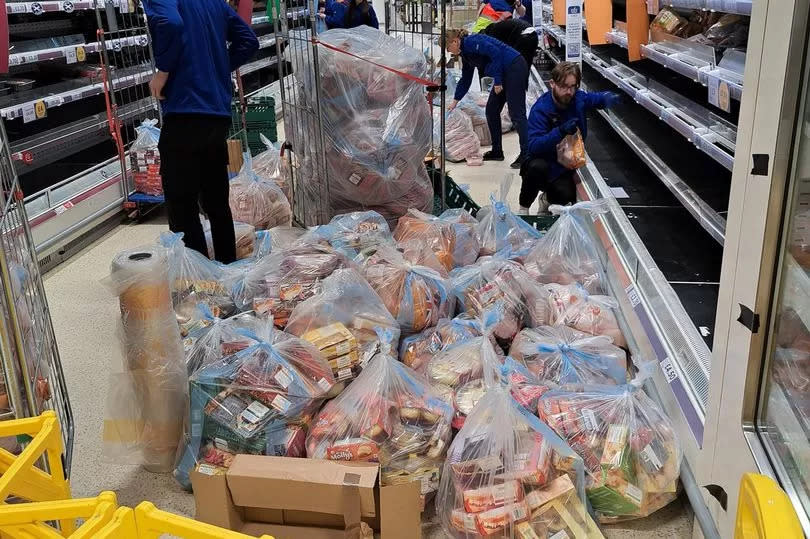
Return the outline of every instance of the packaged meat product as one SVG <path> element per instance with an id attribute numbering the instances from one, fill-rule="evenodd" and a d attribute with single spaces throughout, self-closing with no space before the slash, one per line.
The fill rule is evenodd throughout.
<path id="1" fill-rule="evenodd" d="M 500 198 L 496 200 L 494 192 L 490 197 L 490 205 L 482 207 L 476 216 L 479 222 L 478 231 L 481 241 L 481 256 L 499 253 L 506 257 L 522 258 L 528 253 L 540 238 L 541 234 L 524 220 L 512 213 L 506 201 L 513 179 L 513 174 L 508 174 L 500 186 Z"/>
<path id="2" fill-rule="evenodd" d="M 359 372 L 382 347 L 395 349 L 399 341 L 400 330 L 398 325 L 377 294 L 356 269 L 339 269 L 324 280 L 319 293 L 297 305 L 290 316 L 286 331 L 312 343 L 322 351 L 332 367 L 336 379 L 341 382 L 355 378 Z M 383 336 L 390 341 L 380 342 Z"/>
<path id="3" fill-rule="evenodd" d="M 578 129 L 575 134 L 567 135 L 557 144 L 557 161 L 563 166 L 570 170 L 574 170 L 582 167 L 586 165 L 586 156 L 584 146 L 584 142 L 581 134 Z"/>
<path id="4" fill-rule="evenodd" d="M 158 120 L 154 119 L 146 119 L 136 129 L 136 139 L 129 151 L 131 168 L 133 174 L 135 190 L 148 195 L 163 196 L 162 178 L 160 174 L 160 156 L 158 148 L 160 136 L 160 130 L 157 126 Z"/>
<path id="5" fill-rule="evenodd" d="M 500 370 L 499 354 L 503 355 L 500 349 L 494 346 L 487 336 L 473 338 L 445 348 L 429 360 L 424 367 L 424 371 L 431 384 L 441 393 L 452 397 L 454 413 L 453 418 L 453 427 L 457 429 L 462 427 L 466 417 L 476 405 L 488 386 L 498 379 Z"/>
<path id="6" fill-rule="evenodd" d="M 188 333 L 183 340 L 187 369 L 190 376 L 199 369 L 240 351 L 258 342 L 269 342 L 273 334 L 272 329 L 272 320 L 258 318 L 251 312 L 242 313 L 225 319 L 214 316 L 208 306 L 202 303 L 197 306 L 197 311 L 189 325 Z M 259 341 L 253 340 L 258 337 Z"/>
<path id="7" fill-rule="evenodd" d="M 496 322 L 493 328 L 494 335 L 500 342 L 508 345 L 521 328 L 548 324 L 548 292 L 528 275 L 519 263 L 500 257 L 482 257 L 476 264 L 454 270 L 451 274 L 451 283 L 459 311 L 479 316 L 494 305 L 500 304 L 502 309 L 500 320 Z"/>
<path id="8" fill-rule="evenodd" d="M 283 328 L 296 305 L 319 292 L 323 280 L 338 269 L 354 266 L 346 257 L 328 246 L 309 244 L 301 244 L 289 249 L 271 253 L 248 268 L 245 272 L 234 276 L 231 283 L 234 298 L 238 307 L 242 310 L 254 310 L 258 316 L 272 315 L 276 326 Z"/>
<path id="9" fill-rule="evenodd" d="M 182 240 L 183 234 L 166 231 L 160 235 L 158 243 L 168 250 L 168 262 L 173 306 L 183 335 L 187 332 L 186 326 L 196 314 L 198 303 L 204 303 L 216 317 L 225 318 L 236 312 L 235 305 L 225 284 L 226 274 L 222 267 L 196 251 L 186 248 Z"/>
<path id="10" fill-rule="evenodd" d="M 393 244 L 393 239 L 387 222 L 379 213 L 372 211 L 363 211 L 339 215 L 335 216 L 329 224 L 315 227 L 308 232 L 300 241 L 305 242 L 325 242 L 349 257 L 354 258 L 361 250 L 381 244 Z"/>
<path id="11" fill-rule="evenodd" d="M 599 257 L 598 239 L 591 235 L 588 221 L 609 210 L 604 198 L 596 201 L 587 201 L 564 207 L 553 205 L 548 209 L 554 214 L 560 216 L 526 258 L 526 270 L 541 283 L 556 283 L 564 285 L 580 283 L 591 293 L 603 293 L 607 291 L 603 266 Z"/>
<path id="12" fill-rule="evenodd" d="M 624 348 L 628 347 L 622 332 L 618 326 L 618 321 L 615 314 L 618 304 L 613 297 L 589 294 L 585 287 L 577 283 L 570 285 L 551 284 L 544 286 L 548 294 L 549 309 L 548 316 L 550 326 L 566 326 L 591 335 L 600 335 L 610 337 L 615 345 Z"/>
<path id="13" fill-rule="evenodd" d="M 456 267 L 463 266 L 474 263 L 480 250 L 480 242 L 476 228 L 477 222 L 468 214 L 464 216 L 457 211 L 449 213 L 445 212 L 439 218 L 416 210 L 412 209 L 400 219 L 394 233 L 394 239 L 399 242 L 418 240 L 426 243 L 433 251 L 446 270 L 450 271 Z"/>
<path id="14" fill-rule="evenodd" d="M 292 218 L 292 213 L 289 201 L 279 187 L 273 180 L 260 178 L 252 168 L 252 161 L 249 154 L 245 154 L 245 161 L 239 174 L 230 182 L 229 203 L 234 220 L 244 222 L 253 226 L 258 230 L 268 229 L 277 226 L 290 226 Z"/>
<path id="15" fill-rule="evenodd" d="M 288 201 L 293 201 L 292 184 L 288 164 L 282 155 L 281 150 L 277 149 L 273 143 L 262 134 L 260 132 L 259 137 L 261 141 L 266 147 L 265 151 L 252 158 L 252 170 L 262 179 L 266 181 L 273 181 L 281 190 Z"/>
<path id="16" fill-rule="evenodd" d="M 335 383 L 331 369 L 321 353 L 312 345 L 296 337 L 289 336 L 265 342 L 255 335 L 256 344 L 197 370 L 190 379 L 190 414 L 187 443 L 174 474 L 182 486 L 189 487 L 188 473 L 197 463 L 206 463 L 213 466 L 227 467 L 233 456 L 240 453 L 281 456 L 304 456 L 304 437 L 306 429 L 320 405 Z"/>
<path id="17" fill-rule="evenodd" d="M 257 246 L 257 236 L 255 228 L 250 224 L 234 221 L 234 230 L 236 242 L 236 259 L 240 260 L 256 256 Z M 211 230 L 211 223 L 206 219 L 202 219 L 203 230 L 205 237 L 207 248 L 208 256 L 211 260 L 215 260 L 215 255 Z"/>
<path id="18" fill-rule="evenodd" d="M 577 532 L 566 536 L 576 538 L 601 537 L 585 508 L 583 462 L 556 433 L 513 400 L 508 387 L 497 384 L 487 390 L 450 446 L 442 472 L 435 508 L 447 536 L 462 539 L 481 537 L 533 538 L 566 537 L 554 534 L 565 528 L 567 522 L 554 522 L 548 515 L 549 511 L 575 512 L 582 525 L 571 523 Z M 593 534 L 588 536 L 583 527 Z"/>
<path id="19" fill-rule="evenodd" d="M 682 451 L 671 423 L 664 413 L 639 387 L 640 381 L 635 379 L 634 383 L 621 386 L 577 386 L 549 391 L 541 397 L 538 407 L 539 417 L 556 431 L 584 461 L 586 474 L 586 491 L 592 507 L 604 522 L 647 516 L 676 498 Z"/>
<path id="20" fill-rule="evenodd" d="M 307 455 L 311 458 L 377 462 L 381 463 L 382 485 L 396 484 L 406 481 L 417 481 L 421 483 L 423 496 L 436 490 L 439 471 L 450 439 L 452 408 L 434 392 L 425 378 L 397 360 L 393 349 L 383 348 L 353 382 L 336 398 L 328 402 L 321 411 L 307 437 Z M 390 342 L 390 336 L 381 338 L 385 342 Z"/>
<path id="21" fill-rule="evenodd" d="M 481 142 L 475 133 L 471 119 L 462 110 L 453 110 L 445 114 L 445 157 L 452 162 L 460 162 L 466 159 L 480 157 L 481 151 Z M 439 144 L 441 139 L 439 130 L 441 126 L 439 116 L 440 112 L 437 108 L 434 114 L 434 131 L 433 138 L 435 143 Z"/>
<path id="22" fill-rule="evenodd" d="M 455 318 L 439 320 L 436 326 L 403 339 L 400 346 L 400 360 L 410 367 L 416 370 L 422 370 L 423 366 L 434 356 L 446 347 L 484 334 L 480 320 L 467 313 L 463 313 Z"/>
<path id="23" fill-rule="evenodd" d="M 402 253 L 391 247 L 382 245 L 378 248 L 374 254 L 362 263 L 363 272 L 369 283 L 379 295 L 390 312 L 398 322 L 403 333 L 407 335 L 420 331 L 437 323 L 439 319 L 447 317 L 453 312 L 455 305 L 454 297 L 449 293 L 449 282 L 435 270 L 424 266 L 414 265 L 407 261 Z"/>
<path id="24" fill-rule="evenodd" d="M 516 336 L 509 351 L 512 358 L 525 364 L 529 371 L 539 379 L 561 385 L 572 383 L 583 384 L 623 384 L 627 382 L 627 357 L 625 351 L 613 345 L 610 336 L 594 336 L 563 326 L 552 327 L 542 326 L 536 328 L 524 329 Z"/>

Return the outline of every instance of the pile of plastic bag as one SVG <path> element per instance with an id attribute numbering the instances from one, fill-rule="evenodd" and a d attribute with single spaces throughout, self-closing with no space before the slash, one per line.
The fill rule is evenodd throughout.
<path id="1" fill-rule="evenodd" d="M 476 228 L 477 222 L 466 211 L 448 210 L 438 217 L 415 210 L 411 210 L 405 215 L 400 218 L 393 235 L 394 239 L 399 242 L 405 242 L 415 240 L 425 242 L 435 254 L 446 270 L 450 271 L 457 267 L 464 266 L 474 263 L 480 250 L 480 242 Z"/>
<path id="2" fill-rule="evenodd" d="M 521 538 L 579 538 L 600 537 L 601 533 L 587 512 L 583 489 L 584 477 L 582 460 L 549 428 L 515 402 L 505 387 L 490 388 L 472 412 L 449 448 L 437 497 L 437 510 L 445 533 L 456 538 L 498 537 Z"/>
<path id="3" fill-rule="evenodd" d="M 360 58 L 325 47 L 320 48 L 320 82 L 319 107 L 323 120 L 323 131 L 327 136 L 327 166 L 329 171 L 328 206 L 331 215 L 364 209 L 375 210 L 392 223 L 411 208 L 429 211 L 433 203 L 433 188 L 423 163 L 431 145 L 431 112 L 421 85 L 375 64 L 383 65 L 423 79 L 429 71 L 422 51 L 409 47 L 401 40 L 364 25 L 351 30 L 335 29 L 319 34 L 319 41 Z M 314 71 L 298 70 L 294 75 L 302 87 L 299 98 L 309 103 L 315 102 Z M 294 151 L 307 144 L 306 133 L 294 131 L 292 137 Z M 319 205 L 320 188 L 303 193 L 312 205 Z M 316 167 L 301 167 L 303 186 L 312 183 L 306 176 L 314 173 Z"/>
<path id="4" fill-rule="evenodd" d="M 292 219 L 292 213 L 289 201 L 275 181 L 261 177 L 253 170 L 251 158 L 246 153 L 246 158 L 240 173 L 230 182 L 229 203 L 234 220 L 249 224 L 260 230 L 268 229 L 277 226 L 290 226 Z"/>

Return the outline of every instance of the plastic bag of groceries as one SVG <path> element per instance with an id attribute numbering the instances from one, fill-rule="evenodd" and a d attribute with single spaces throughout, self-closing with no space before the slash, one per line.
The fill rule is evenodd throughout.
<path id="1" fill-rule="evenodd" d="M 598 293 L 606 291 L 606 279 L 600 258 L 597 240 L 593 238 L 589 231 L 588 220 L 608 211 L 608 206 L 604 199 L 581 202 L 566 207 L 554 205 L 549 208 L 552 213 L 560 216 L 526 258 L 526 270 L 541 283 L 573 284 L 577 282 L 585 286 L 589 292 Z"/>
<path id="2" fill-rule="evenodd" d="M 452 319 L 440 319 L 436 326 L 426 329 L 421 332 L 402 339 L 400 346 L 400 360 L 413 369 L 422 371 L 425 364 L 434 356 L 446 347 L 484 334 L 484 330 L 481 325 L 481 320 L 468 313 L 463 313 Z"/>
<path id="3" fill-rule="evenodd" d="M 283 328 L 296 305 L 319 292 L 324 279 L 340 268 L 352 267 L 352 263 L 343 255 L 328 246 L 312 244 L 301 244 L 288 249 L 275 252 L 261 259 L 244 273 L 236 275 L 231 285 L 234 299 L 239 310 L 254 310 L 258 316 L 271 315 L 277 327 Z"/>
<path id="4" fill-rule="evenodd" d="M 635 383 L 621 386 L 579 386 L 574 390 L 566 389 L 552 390 L 541 397 L 538 410 L 541 419 L 554 429 L 584 460 L 586 472 L 586 490 L 591 506 L 603 522 L 648 516 L 676 498 L 682 450 L 669 418 Z"/>
<path id="5" fill-rule="evenodd" d="M 298 304 L 293 311 L 286 328 L 287 332 L 298 336 L 311 343 L 320 350 L 330 365 L 337 382 L 343 382 L 355 378 L 381 348 L 396 348 L 400 333 L 399 326 L 376 293 L 357 269 L 339 269 L 322 281 L 321 292 Z M 390 342 L 380 342 L 384 336 Z"/>
<path id="6" fill-rule="evenodd" d="M 459 103 L 457 108 L 463 112 L 470 118 L 474 132 L 478 138 L 481 146 L 489 146 L 492 144 L 491 135 L 486 118 L 485 109 L 489 94 L 484 92 L 470 90 Z"/>
<path id="7" fill-rule="evenodd" d="M 168 232 L 160 234 L 158 243 L 168 250 L 168 264 L 174 310 L 184 336 L 186 332 L 186 327 L 196 314 L 198 303 L 204 303 L 216 317 L 225 318 L 234 313 L 236 308 L 225 282 L 225 272 L 222 267 L 196 251 L 186 247 L 182 240 L 183 234 Z"/>
<path id="8" fill-rule="evenodd" d="M 252 158 L 252 169 L 261 179 L 273 181 L 281 190 L 288 201 L 292 201 L 293 197 L 291 179 L 289 173 L 289 168 L 280 150 L 276 148 L 274 144 L 261 133 L 259 135 L 261 141 L 266 147 L 265 151 Z"/>
<path id="9" fill-rule="evenodd" d="M 384 243 L 392 244 L 393 240 L 387 221 L 378 213 L 374 211 L 359 211 L 335 216 L 328 224 L 312 228 L 300 241 L 307 242 L 323 242 L 327 243 L 347 256 L 353 258 L 364 249 Z"/>
<path id="10" fill-rule="evenodd" d="M 238 175 L 230 181 L 229 203 L 234 220 L 250 224 L 258 230 L 269 229 L 276 226 L 290 226 L 292 218 L 292 213 L 289 201 L 275 181 L 261 178 L 252 168 L 252 160 L 249 155 L 245 153 L 245 161 Z"/>
<path id="11" fill-rule="evenodd" d="M 257 236 L 255 227 L 250 224 L 234 221 L 234 230 L 236 242 L 236 259 L 240 260 L 253 257 L 257 247 Z M 210 221 L 203 218 L 202 221 L 203 230 L 206 242 L 208 256 L 211 260 L 215 260 L 215 255 Z"/>
<path id="12" fill-rule="evenodd" d="M 561 165 L 570 170 L 578 169 L 586 165 L 586 156 L 584 146 L 584 142 L 581 134 L 578 129 L 575 134 L 567 135 L 556 145 L 557 155 L 557 160 Z"/>
<path id="13" fill-rule="evenodd" d="M 423 498 L 437 489 L 440 469 L 450 440 L 452 409 L 430 386 L 425 378 L 397 360 L 394 349 L 383 348 L 371 361 L 354 382 L 336 398 L 328 402 L 321 411 L 308 435 L 306 445 L 307 457 L 334 460 L 377 462 L 381 463 L 381 484 L 385 486 L 414 481 L 421 482 Z"/>
<path id="14" fill-rule="evenodd" d="M 380 245 L 373 254 L 362 262 L 363 273 L 368 282 L 381 298 L 386 307 L 400 325 L 402 333 L 408 335 L 435 325 L 439 319 L 449 317 L 455 308 L 455 299 L 450 293 L 449 281 L 434 269 L 424 266 L 411 264 L 401 252 L 392 247 Z"/>
<path id="15" fill-rule="evenodd" d="M 457 429 L 462 427 L 466 418 L 486 391 L 487 384 L 498 377 L 500 366 L 500 358 L 503 354 L 500 348 L 493 344 L 487 336 L 477 337 L 446 347 L 428 361 L 424 367 L 424 372 L 433 387 L 443 398 L 452 403 L 454 411 L 452 426 Z"/>
<path id="16" fill-rule="evenodd" d="M 464 211 L 451 213 L 445 212 L 439 218 L 416 210 L 411 209 L 408 213 L 400 218 L 394 233 L 394 239 L 399 242 L 417 240 L 425 242 L 433 251 L 447 271 L 459 266 L 463 266 L 474 263 L 477 258 L 480 247 L 480 242 L 476 228 L 477 221 Z"/>
<path id="17" fill-rule="evenodd" d="M 134 189 L 147 195 L 158 196 L 163 195 L 162 179 L 160 173 L 160 157 L 158 147 L 161 130 L 157 127 L 158 119 L 146 119 L 136 129 L 136 139 L 130 149 L 130 162 L 134 180 Z"/>
<path id="18" fill-rule="evenodd" d="M 188 486 L 188 472 L 196 466 L 206 466 L 208 470 L 228 467 L 237 453 L 303 457 L 305 453 L 305 440 L 306 430 L 320 405 L 335 383 L 331 369 L 321 353 L 311 343 L 289 336 L 269 343 L 256 336 L 251 336 L 255 344 L 221 360 L 197 370 L 190 380 L 190 423 L 187 444 L 174 475 L 183 486 Z"/>
<path id="19" fill-rule="evenodd" d="M 566 326 L 590 335 L 610 337 L 616 346 L 626 348 L 627 343 L 619 326 L 615 311 L 618 307 L 618 302 L 611 296 L 591 295 L 581 284 L 577 283 L 572 285 L 549 284 L 544 287 L 548 291 L 549 311 L 549 325 Z"/>
<path id="20" fill-rule="evenodd" d="M 452 162 L 459 162 L 470 159 L 474 161 L 481 158 L 481 144 L 473 129 L 472 121 L 465 113 L 459 110 L 453 110 L 446 114 L 445 119 L 445 157 Z M 433 135 L 434 141 L 440 143 L 441 138 L 440 129 L 441 125 L 438 117 L 440 113 L 437 109 L 434 115 L 434 131 Z"/>
<path id="21" fill-rule="evenodd" d="M 458 310 L 462 312 L 467 311 L 477 316 L 496 303 L 503 303 L 502 317 L 493 328 L 495 337 L 504 342 L 510 342 L 521 328 L 548 324 L 548 292 L 532 280 L 519 263 L 499 257 L 482 257 L 476 264 L 454 270 L 451 274 L 451 282 L 453 293 L 457 301 Z"/>
<path id="22" fill-rule="evenodd" d="M 558 385 L 573 383 L 586 384 L 623 384 L 627 382 L 627 357 L 625 351 L 613 345 L 611 337 L 590 335 L 564 326 L 551 327 L 543 326 L 535 328 L 524 329 L 516 336 L 509 351 L 511 357 L 518 361 L 523 362 L 531 373 L 539 379 L 552 382 Z"/>
<path id="23" fill-rule="evenodd" d="M 270 239 L 271 250 L 264 254 L 266 255 L 273 251 L 285 250 L 290 248 L 304 236 L 307 232 L 307 230 L 303 228 L 291 226 L 277 226 L 266 231 Z"/>
<path id="24" fill-rule="evenodd" d="M 217 318 L 206 305 L 202 303 L 197 306 L 197 312 L 190 323 L 188 333 L 183 340 L 187 368 L 189 377 L 199 369 L 214 363 L 225 357 L 238 352 L 258 342 L 269 342 L 273 334 L 273 327 L 272 320 L 258 318 L 251 312 L 241 313 L 229 318 Z M 259 341 L 253 339 L 258 337 Z"/>
<path id="25" fill-rule="evenodd" d="M 502 182 L 500 188 L 500 198 L 496 200 L 494 192 L 490 197 L 491 205 L 482 207 L 477 216 L 479 223 L 478 230 L 482 246 L 481 255 L 493 255 L 500 252 L 515 257 L 521 257 L 528 253 L 540 238 L 541 234 L 524 220 L 512 213 L 506 201 L 513 179 L 513 174 L 508 174 Z"/>
<path id="26" fill-rule="evenodd" d="M 587 512 L 585 499 L 583 462 L 558 435 L 513 400 L 507 387 L 496 386 L 488 389 L 449 448 L 436 499 L 436 509 L 446 535 L 460 539 L 468 539 L 481 537 L 594 539 L 603 537 Z"/>
<path id="27" fill-rule="evenodd" d="M 525 363 L 517 360 L 508 355 L 504 360 L 501 366 L 501 380 L 509 386 L 510 392 L 514 400 L 524 408 L 533 414 L 536 412 L 539 400 L 543 395 L 552 389 L 556 389 L 558 386 L 552 382 L 541 380 L 528 369 Z"/>

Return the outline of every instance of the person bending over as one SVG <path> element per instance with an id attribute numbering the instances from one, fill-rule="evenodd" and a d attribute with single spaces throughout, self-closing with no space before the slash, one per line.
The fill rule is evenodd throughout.
<path id="1" fill-rule="evenodd" d="M 519 136 L 521 153 L 512 164 L 512 168 L 519 168 L 527 149 L 527 124 L 525 99 L 528 76 L 528 67 L 522 56 L 514 49 L 496 39 L 484 34 L 469 34 L 464 30 L 452 29 L 446 31 L 442 44 L 450 54 L 462 56 L 462 75 L 456 87 L 454 98 L 448 109 L 453 110 L 469 90 L 476 67 L 481 75 L 493 77 L 494 85 L 488 99 L 485 111 L 493 147 L 482 158 L 486 161 L 503 161 L 501 120 L 500 115 L 504 105 L 508 105 L 509 112 Z"/>
<path id="2" fill-rule="evenodd" d="M 535 28 L 528 23 L 521 19 L 514 18 L 494 23 L 486 27 L 482 32 L 508 45 L 519 52 L 526 62 L 528 68 L 527 76 L 531 69 L 538 46 L 538 36 Z"/>
<path id="3" fill-rule="evenodd" d="M 377 17 L 373 7 L 369 4 L 368 0 L 332 0 L 331 2 L 327 1 L 326 18 L 326 25 L 328 29 L 341 28 L 349 29 L 364 25 L 379 29 L 379 25 Z"/>
<path id="4" fill-rule="evenodd" d="M 541 202 L 541 212 L 545 211 L 548 203 L 563 205 L 576 202 L 574 171 L 566 168 L 557 161 L 557 146 L 565 136 L 574 134 L 579 130 L 583 139 L 587 137 L 586 112 L 591 109 L 612 107 L 620 100 L 619 96 L 612 92 L 587 92 L 580 90 L 581 70 L 577 63 L 561 62 L 552 70 L 551 90 L 542 95 L 531 109 L 528 124 L 528 157 L 521 168 L 522 181 L 518 213 L 525 215 L 541 190 L 545 193 L 546 200 Z"/>
<path id="5" fill-rule="evenodd" d="M 255 34 L 223 0 L 143 0 L 152 40 L 157 72 L 150 83 L 150 94 L 160 101 L 163 115 L 162 130 L 158 148 L 161 156 L 161 173 L 170 229 L 174 232 L 183 232 L 186 246 L 208 256 L 207 248 L 199 213 L 200 202 L 211 224 L 213 244 L 217 260 L 228 264 L 236 259 L 235 235 L 229 201 L 228 155 L 226 141 L 231 121 L 231 103 L 233 91 L 231 73 L 244 64 L 258 51 L 259 44 Z"/>

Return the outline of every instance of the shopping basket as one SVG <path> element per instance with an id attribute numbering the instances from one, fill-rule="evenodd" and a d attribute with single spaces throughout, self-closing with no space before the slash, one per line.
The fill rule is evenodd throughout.
<path id="1" fill-rule="evenodd" d="M 71 539 L 89 539 L 94 537 L 111 519 L 117 507 L 117 499 L 115 493 L 107 491 L 94 498 L 3 505 L 0 509 L 0 537 L 12 539 L 63 539 L 67 537 Z M 60 521 L 61 531 L 47 523 L 51 521 Z M 76 529 L 75 522 L 78 518 L 84 522 Z"/>

